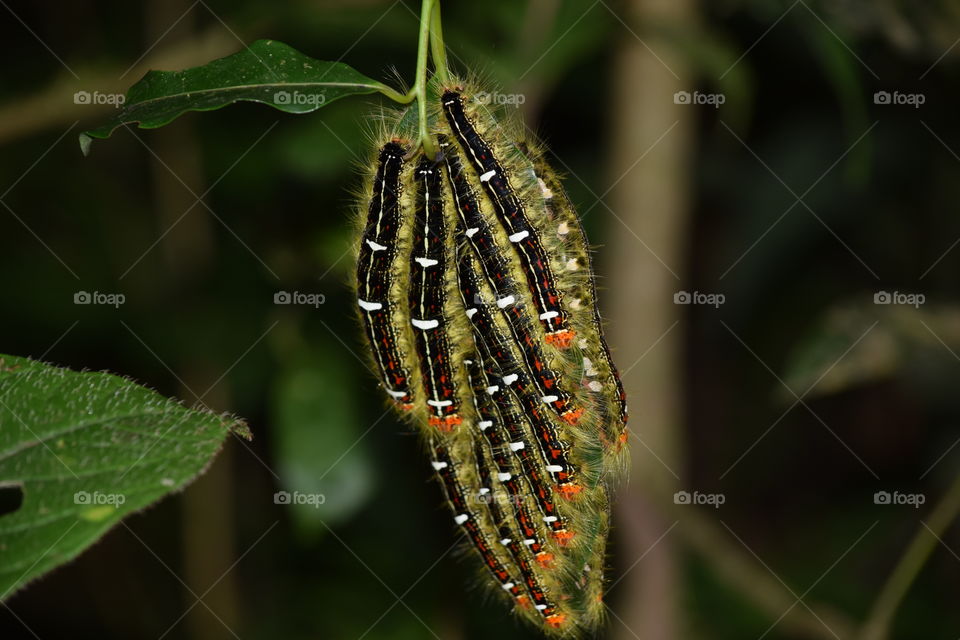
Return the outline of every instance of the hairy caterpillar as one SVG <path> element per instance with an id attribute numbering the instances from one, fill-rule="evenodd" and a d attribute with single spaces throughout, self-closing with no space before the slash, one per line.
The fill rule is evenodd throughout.
<path id="1" fill-rule="evenodd" d="M 458 414 L 459 402 L 455 392 L 455 384 L 451 370 L 450 342 L 448 338 L 447 320 L 444 315 L 444 305 L 446 297 L 445 274 L 448 252 L 440 167 L 422 156 L 416 167 L 416 200 L 410 270 L 410 321 L 415 330 L 415 342 L 430 414 L 427 423 L 444 431 L 450 431 L 462 421 Z"/>
<path id="2" fill-rule="evenodd" d="M 459 528 L 484 565 L 491 585 L 518 614 L 552 635 L 572 637 L 595 629 L 602 619 L 603 576 L 611 488 L 624 472 L 627 412 L 624 394 L 602 333 L 589 250 L 575 211 L 537 145 L 528 141 L 521 124 L 490 110 L 470 83 L 435 88 L 436 99 L 429 106 L 429 130 L 439 146 L 439 158 L 427 158 L 416 146 L 416 124 L 409 114 L 385 117 L 377 151 L 361 197 L 364 220 L 358 244 L 357 289 L 358 307 L 382 387 L 425 438 L 432 465 Z"/>
<path id="3" fill-rule="evenodd" d="M 411 409 L 413 401 L 406 359 L 398 341 L 398 333 L 395 329 L 396 302 L 391 298 L 390 275 L 395 259 L 400 253 L 398 249 L 399 231 L 403 221 L 400 205 L 400 177 L 407 150 L 395 141 L 383 145 L 379 155 L 377 171 L 372 186 L 366 226 L 362 234 L 357 264 L 358 304 L 377 367 L 387 393 L 405 409 Z"/>

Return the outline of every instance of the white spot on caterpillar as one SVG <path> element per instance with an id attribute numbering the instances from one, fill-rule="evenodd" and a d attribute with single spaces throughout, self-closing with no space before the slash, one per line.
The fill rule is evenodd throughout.
<path id="1" fill-rule="evenodd" d="M 486 420 L 478 422 L 478 426 L 481 430 L 485 430 L 490 427 L 493 426 L 493 421 L 487 420 Z"/>
<path id="2" fill-rule="evenodd" d="M 548 395 L 541 398 L 542 402 L 547 404 L 555 402 L 560 399 L 559 398 L 559 397 L 555 395 Z"/>
<path id="3" fill-rule="evenodd" d="M 559 226 L 558 224 L 557 233 L 559 235 L 567 235 L 570 230 L 568 225 L 566 222 L 562 222 Z"/>
<path id="4" fill-rule="evenodd" d="M 486 487 L 481 487 L 479 490 L 479 495 L 484 495 L 490 492 L 490 489 Z"/>
<path id="5" fill-rule="evenodd" d="M 469 515 L 467 514 L 458 514 L 454 519 L 454 520 L 457 525 L 461 525 L 469 519 Z"/>
<path id="6" fill-rule="evenodd" d="M 503 590 L 510 590 L 516 585 L 512 582 L 507 582 L 502 585 Z M 503 543 L 506 544 L 508 543 Z"/>
<path id="7" fill-rule="evenodd" d="M 598 392 L 602 390 L 603 386 L 601 382 L 594 380 L 587 385 L 591 391 Z"/>
<path id="8" fill-rule="evenodd" d="M 513 243 L 517 243 L 523 240 L 529 236 L 529 231 L 525 230 L 518 232 L 511 235 L 507 238 Z"/>
<path id="9" fill-rule="evenodd" d="M 496 171 L 495 170 L 491 170 L 484 173 L 480 176 L 480 181 L 482 182 L 486 182 L 496 175 Z"/>
<path id="10" fill-rule="evenodd" d="M 465 359 L 464 362 L 465 365 L 469 365 L 468 366 L 473 364 L 473 360 L 467 359 Z"/>
<path id="11" fill-rule="evenodd" d="M 513 442 L 509 443 L 509 448 L 513 451 L 518 451 L 524 449 L 525 444 L 522 440 L 518 442 Z"/>
<path id="12" fill-rule="evenodd" d="M 533 545 L 536 541 L 533 539 L 525 539 L 523 542 L 523 544 L 528 546 Z"/>
<path id="13" fill-rule="evenodd" d="M 497 476 L 499 481 L 504 482 L 509 481 L 512 477 L 513 476 L 509 473 L 498 473 Z"/>
<path id="14" fill-rule="evenodd" d="M 440 325 L 438 320 L 431 320 L 411 319 L 411 322 L 414 327 L 424 330 L 427 330 L 436 328 Z"/>
<path id="15" fill-rule="evenodd" d="M 579 309 L 581 304 L 581 300 L 580 298 L 576 298 L 572 300 L 571 299 L 570 306 L 572 309 Z"/>
<path id="16" fill-rule="evenodd" d="M 468 318 L 472 318 L 474 314 L 476 314 L 478 310 L 476 308 L 472 308 L 467 310 L 466 311 L 466 315 Z"/>
<path id="17" fill-rule="evenodd" d="M 547 605 L 541 604 L 537 604 L 539 605 L 535 605 L 535 607 L 536 609 L 541 611 L 546 609 L 547 607 Z"/>
<path id="18" fill-rule="evenodd" d="M 566 269 L 569 271 L 576 271 L 579 267 L 578 262 L 576 258 L 570 258 L 566 263 Z"/>
<path id="19" fill-rule="evenodd" d="M 434 407 L 440 408 L 452 405 L 454 403 L 450 400 L 445 400 L 441 401 L 433 400 L 427 400 L 427 404 Z"/>
<path id="20" fill-rule="evenodd" d="M 470 238 L 479 231 L 479 228 L 470 228 L 466 229 L 465 234 L 468 238 Z"/>
<path id="21" fill-rule="evenodd" d="M 559 312 L 555 311 L 547 311 L 539 315 L 539 320 L 548 320 L 559 316 Z"/>
<path id="22" fill-rule="evenodd" d="M 563 467 L 559 465 L 546 465 L 545 468 L 549 473 L 558 473 L 563 471 Z"/>
<path id="23" fill-rule="evenodd" d="M 498 385 L 492 385 L 488 387 L 487 386 L 486 391 L 488 395 L 492 395 L 496 393 L 501 389 Z"/>
<path id="24" fill-rule="evenodd" d="M 585 375 L 592 377 L 597 375 L 599 373 L 593 367 L 592 361 L 587 357 L 583 357 L 583 365 L 585 369 Z"/>
<path id="25" fill-rule="evenodd" d="M 385 389 L 385 390 L 391 397 L 398 398 L 403 398 L 406 394 L 406 392 L 400 391 L 396 391 L 389 389 Z"/>
<path id="26" fill-rule="evenodd" d="M 509 374 L 502 378 L 503 383 L 507 386 L 509 386 L 518 380 L 518 374 Z"/>
<path id="27" fill-rule="evenodd" d="M 537 180 L 542 194 L 545 199 L 553 199 L 553 192 L 546 185 L 542 179 L 538 178 Z"/>
<path id="28" fill-rule="evenodd" d="M 503 309 L 510 305 L 514 304 L 517 301 L 513 295 L 509 295 L 496 301 L 497 306 L 501 309 Z"/>
<path id="29" fill-rule="evenodd" d="M 416 257 L 415 260 L 416 262 L 425 268 L 428 267 L 434 266 L 438 264 L 438 260 L 422 257 Z"/>
<path id="30" fill-rule="evenodd" d="M 554 516 L 546 516 L 542 518 L 545 523 L 550 523 L 554 522 L 558 520 L 558 517 Z"/>
<path id="31" fill-rule="evenodd" d="M 373 252 L 385 250 L 389 247 L 379 244 L 373 241 L 374 240 L 367 239 L 366 242 Z"/>
<path id="32" fill-rule="evenodd" d="M 447 462 L 439 461 L 432 461 L 432 467 L 437 471 L 441 470 L 447 467 L 448 463 Z"/>
<path id="33" fill-rule="evenodd" d="M 358 298 L 358 305 L 363 309 L 367 311 L 373 311 L 382 309 L 383 307 L 382 303 L 376 302 L 369 302 Z"/>
<path id="34" fill-rule="evenodd" d="M 505 546 L 508 545 L 512 542 L 512 538 L 504 538 L 499 541 Z M 511 584 L 512 587 L 512 583 L 508 583 Z"/>

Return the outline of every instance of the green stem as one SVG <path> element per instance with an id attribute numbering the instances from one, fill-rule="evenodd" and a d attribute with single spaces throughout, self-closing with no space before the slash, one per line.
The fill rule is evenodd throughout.
<path id="1" fill-rule="evenodd" d="M 897 610 L 915 579 L 946 530 L 957 517 L 960 512 L 960 475 L 958 475 L 947 492 L 934 509 L 927 522 L 923 522 L 875 601 L 870 614 L 860 633 L 861 640 L 886 640 L 890 634 L 890 628 Z"/>
<path id="2" fill-rule="evenodd" d="M 379 84 L 378 91 L 390 99 L 402 104 L 410 104 L 415 98 L 418 104 L 419 142 L 427 156 L 431 158 L 437 157 L 438 153 L 435 143 L 429 133 L 429 124 L 427 114 L 427 92 L 428 86 L 427 69 L 428 57 L 432 55 L 438 79 L 445 84 L 449 78 L 446 54 L 442 32 L 439 0 L 423 0 L 421 10 L 415 82 L 410 91 L 404 95 L 384 84 Z"/>
<path id="3" fill-rule="evenodd" d="M 403 94 L 395 90 L 391 87 L 382 83 L 377 83 L 377 89 L 381 94 L 398 103 L 404 104 L 408 104 L 417 96 L 412 92 L 408 92 L 407 94 Z"/>
<path id="4" fill-rule="evenodd" d="M 439 81 L 444 84 L 449 83 L 449 76 L 445 44 L 443 39 L 441 13 L 440 10 L 440 0 L 435 0 L 434 6 L 432 11 L 430 27 L 430 39 L 431 53 L 434 64 L 435 74 Z"/>
<path id="5" fill-rule="evenodd" d="M 420 21 L 420 27 L 418 47 L 416 79 L 412 92 L 416 97 L 418 105 L 420 143 L 426 155 L 430 158 L 435 158 L 437 154 L 437 149 L 429 133 L 427 113 L 427 63 L 429 51 L 431 18 L 434 7 L 438 0 L 423 0 Z"/>

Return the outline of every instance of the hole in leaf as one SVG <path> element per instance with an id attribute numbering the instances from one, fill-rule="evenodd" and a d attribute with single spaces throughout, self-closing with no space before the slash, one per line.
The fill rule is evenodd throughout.
<path id="1" fill-rule="evenodd" d="M 23 490 L 22 485 L 16 484 L 10 485 L 0 485 L 0 517 L 16 512 L 22 506 L 23 500 Z"/>

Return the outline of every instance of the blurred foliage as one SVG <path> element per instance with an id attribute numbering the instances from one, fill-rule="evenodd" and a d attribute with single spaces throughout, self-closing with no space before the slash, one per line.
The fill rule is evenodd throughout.
<path id="1" fill-rule="evenodd" d="M 360 428 L 357 409 L 360 399 L 356 393 L 360 382 L 350 376 L 354 368 L 334 355 L 306 357 L 301 356 L 287 360 L 277 379 L 272 403 L 272 436 L 283 487 L 290 493 L 296 492 L 317 498 L 315 502 L 294 503 L 291 514 L 301 534 L 309 538 L 324 533 L 324 524 L 335 526 L 348 519 L 369 499 L 375 480 L 374 468 L 363 439 L 366 434 Z"/>
<path id="2" fill-rule="evenodd" d="M 785 380 L 786 385 L 798 393 L 808 390 L 811 397 L 845 391 L 857 386 L 873 384 L 895 376 L 902 376 L 904 386 L 923 393 L 927 405 L 938 395 L 952 394 L 952 382 L 948 369 L 960 360 L 960 308 L 923 306 L 919 301 L 915 306 L 885 303 L 879 310 L 874 306 L 848 305 L 828 310 L 816 325 L 808 338 L 795 346 L 793 359 L 788 361 Z M 786 394 L 783 398 L 788 401 L 793 397 Z"/>
<path id="3" fill-rule="evenodd" d="M 220 579 L 237 587 L 242 610 L 223 619 L 243 638 L 424 638 L 432 627 L 440 637 L 532 637 L 464 582 L 475 563 L 448 549 L 456 539 L 415 437 L 385 409 L 363 356 L 349 288 L 352 197 L 378 97 L 339 101 L 311 116 L 295 117 L 247 103 L 216 113 L 188 114 L 160 131 L 121 130 L 82 161 L 73 136 L 111 114 L 110 107 L 80 109 L 72 93 L 130 85 L 137 77 L 119 78 L 139 57 L 178 47 L 178 68 L 212 58 L 199 43 L 214 33 L 227 54 L 260 37 L 277 38 L 316 59 L 339 60 L 382 82 L 412 81 L 418 9 L 414 2 L 306 0 L 266 5 L 252 0 L 141 4 L 106 1 L 8 3 L 32 32 L 11 17 L 0 26 L 8 50 L 24 53 L 3 69 L 0 231 L 5 307 L 2 351 L 71 366 L 124 373 L 166 394 L 247 417 L 256 439 L 230 442 L 232 486 L 221 498 L 236 506 L 232 545 L 239 563 L 213 569 L 191 588 L 199 595 Z M 702 3 L 699 23 L 684 31 L 631 23 L 623 4 L 536 1 L 443 4 L 451 62 L 528 95 L 523 112 L 566 169 L 571 199 L 585 211 L 616 177 L 606 174 L 607 108 L 611 71 L 617 45 L 635 34 L 656 50 L 666 42 L 685 52 L 698 89 L 725 92 L 725 106 L 697 110 L 691 225 L 684 288 L 726 294 L 721 309 L 691 306 L 687 311 L 685 371 L 689 485 L 722 490 L 729 498 L 718 514 L 784 582 L 860 617 L 924 514 L 873 505 L 873 492 L 897 486 L 938 496 L 957 467 L 957 361 L 922 324 L 926 323 L 955 353 L 960 224 L 952 213 L 957 199 L 956 48 L 960 17 L 954 3 L 730 1 Z M 201 605 L 175 624 L 194 598 L 129 532 L 121 527 L 81 558 L 11 599 L 10 608 L 40 636 L 153 637 L 191 637 L 189 620 L 212 615 Z M 762 635 L 772 621 L 724 585 L 698 557 L 687 564 L 690 637 L 738 638 Z M 915 586 L 897 619 L 896 638 L 955 639 L 960 565 L 943 549 Z M 182 522 L 177 499 L 129 520 L 130 528 L 179 577 L 187 573 L 182 560 L 208 522 Z M 785 413 L 780 376 L 800 395 L 876 320 L 876 327 L 816 385 L 802 406 Z M 876 291 L 920 291 L 937 304 L 919 309 L 869 304 Z M 873 92 L 894 89 L 928 97 L 920 110 L 872 104 Z M 324 493 L 322 509 L 297 509 L 273 503 L 277 490 Z M 77 290 L 125 293 L 122 308 L 72 305 Z M 599 207 L 583 219 L 594 245 L 620 230 Z M 274 305 L 278 290 L 325 294 L 320 307 Z M 3 638 L 33 637 L 10 611 L 0 613 Z M 820 575 L 876 520 L 877 527 L 830 572 Z M 613 576 L 634 563 L 613 553 Z M 960 550 L 956 527 L 943 543 Z M 632 606 L 614 589 L 612 606 Z M 359 443 L 337 463 L 346 441 Z M 597 270 L 611 269 L 600 250 Z M 188 15 L 151 47 L 184 11 Z M 777 626 L 766 637 L 790 638 Z M 158 22 L 158 6 L 173 14 Z M 138 603 L 118 612 L 117 601 Z"/>

